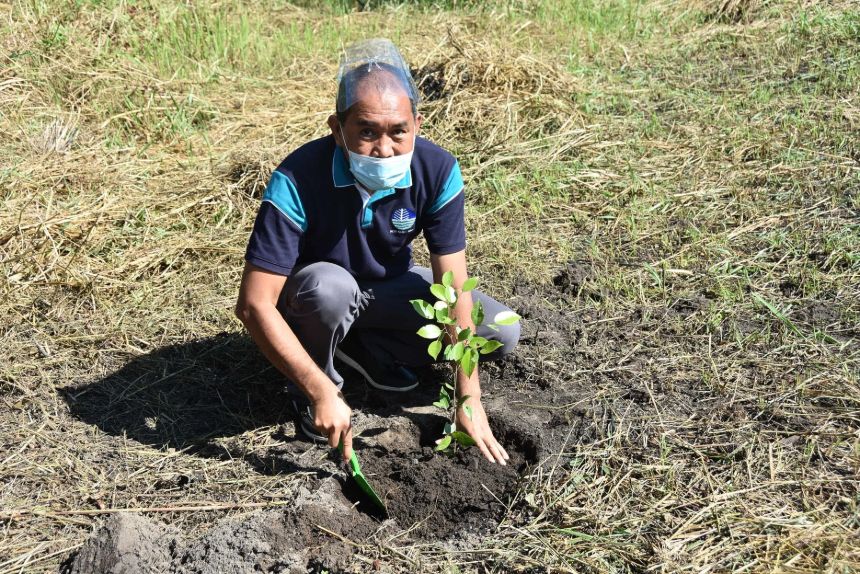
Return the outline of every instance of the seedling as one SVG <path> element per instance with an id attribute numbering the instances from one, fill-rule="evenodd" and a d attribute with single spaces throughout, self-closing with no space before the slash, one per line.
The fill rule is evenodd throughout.
<path id="1" fill-rule="evenodd" d="M 474 290 L 478 283 L 476 278 L 467 278 L 460 289 L 453 288 L 453 273 L 449 271 L 443 274 L 441 284 L 431 284 L 430 291 L 437 300 L 432 304 L 419 298 L 410 301 L 417 313 L 424 318 L 435 322 L 421 327 L 416 333 L 422 337 L 430 340 L 427 351 L 437 361 L 440 354 L 452 364 L 452 381 L 444 383 L 440 389 L 439 398 L 433 405 L 445 411 L 450 419 L 445 425 L 442 436 L 435 450 L 445 452 L 450 448 L 475 446 L 476 442 L 470 435 L 456 428 L 457 411 L 461 408 L 468 419 L 472 420 L 472 409 L 466 402 L 470 396 L 459 397 L 457 391 L 458 372 L 462 371 L 469 378 L 478 364 L 480 356 L 489 354 L 501 347 L 502 343 L 479 336 L 469 327 L 461 328 L 453 316 L 456 303 L 463 293 Z M 486 326 L 498 332 L 498 325 L 512 325 L 520 320 L 520 316 L 511 311 L 502 311 Z M 476 329 L 484 323 L 484 310 L 480 301 L 475 300 L 470 317 Z"/>

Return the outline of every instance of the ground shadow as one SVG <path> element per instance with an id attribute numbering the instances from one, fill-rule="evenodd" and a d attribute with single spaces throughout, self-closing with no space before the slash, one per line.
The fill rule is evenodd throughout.
<path id="1" fill-rule="evenodd" d="M 239 333 L 222 333 L 212 337 L 164 347 L 132 359 L 118 370 L 96 382 L 61 390 L 72 415 L 112 435 L 127 437 L 158 448 L 184 449 L 189 454 L 220 459 L 236 458 L 237 453 L 227 452 L 215 439 L 232 436 L 261 427 L 285 424 L 276 436 L 284 444 L 299 442 L 305 448 L 310 442 L 292 432 L 294 415 L 284 377 L 270 365 L 247 335 Z M 345 366 L 340 369 L 345 378 L 344 393 L 351 407 L 381 414 L 390 414 L 405 407 L 429 403 L 439 377 L 432 367 L 421 371 L 422 385 L 413 392 L 395 394 L 378 392 L 368 388 L 352 370 Z M 319 470 L 298 467 L 289 457 L 242 454 L 247 462 L 259 472 L 266 474 Z"/>

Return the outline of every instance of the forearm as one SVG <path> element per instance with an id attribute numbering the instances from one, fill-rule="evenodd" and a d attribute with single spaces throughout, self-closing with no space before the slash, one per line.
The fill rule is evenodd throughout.
<path id="1" fill-rule="evenodd" d="M 308 354 L 280 313 L 272 304 L 262 303 L 247 307 L 241 318 L 252 338 L 269 361 L 282 373 L 298 385 L 312 403 L 328 394 L 337 392 L 336 387 Z"/>

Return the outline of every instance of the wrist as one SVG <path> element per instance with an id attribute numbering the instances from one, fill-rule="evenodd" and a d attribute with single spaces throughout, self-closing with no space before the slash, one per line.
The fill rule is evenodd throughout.
<path id="1" fill-rule="evenodd" d="M 458 384 L 457 389 L 457 393 L 458 398 L 463 398 L 461 397 L 467 396 L 475 400 L 480 401 L 481 397 L 481 390 L 479 385 L 475 384 L 472 385 L 468 384 Z"/>
<path id="2" fill-rule="evenodd" d="M 312 384 L 308 385 L 305 391 L 309 400 L 313 404 L 317 404 L 330 401 L 339 396 L 340 396 L 340 391 L 326 376 L 320 379 L 318 379 Z"/>

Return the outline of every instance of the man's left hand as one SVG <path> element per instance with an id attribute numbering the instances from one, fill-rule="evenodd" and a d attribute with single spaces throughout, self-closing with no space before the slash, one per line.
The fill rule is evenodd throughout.
<path id="1" fill-rule="evenodd" d="M 471 408 L 471 420 L 462 407 L 457 410 L 456 425 L 457 429 L 467 433 L 476 441 L 478 447 L 489 462 L 505 465 L 510 456 L 498 442 L 491 431 L 484 408 L 479 399 L 469 398 L 465 404 Z"/>

